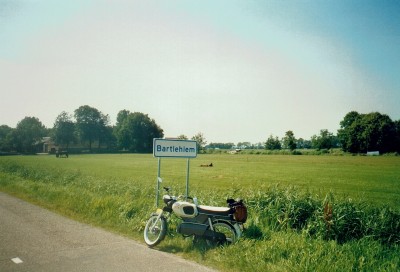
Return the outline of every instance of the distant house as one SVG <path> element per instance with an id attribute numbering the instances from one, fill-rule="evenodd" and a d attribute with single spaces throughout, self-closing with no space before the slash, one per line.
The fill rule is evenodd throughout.
<path id="1" fill-rule="evenodd" d="M 68 145 L 57 144 L 50 138 L 52 137 L 43 137 L 42 139 L 35 144 L 37 153 L 41 153 L 56 154 L 57 151 L 63 151 L 68 150 L 69 152 L 76 153 L 88 153 L 91 151 L 88 146 L 87 143 L 71 143 L 67 146 Z M 94 141 L 92 144 L 92 150 L 95 151 L 103 150 L 107 148 L 108 147 L 100 146 L 98 141 Z"/>
<path id="2" fill-rule="evenodd" d="M 42 153 L 48 153 L 55 154 L 59 147 L 54 142 L 51 138 L 52 137 L 43 137 L 41 142 L 39 142 L 39 146 L 38 151 Z"/>

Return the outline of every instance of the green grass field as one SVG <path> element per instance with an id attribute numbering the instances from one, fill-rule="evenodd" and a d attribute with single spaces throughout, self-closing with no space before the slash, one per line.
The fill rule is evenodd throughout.
<path id="1" fill-rule="evenodd" d="M 229 154 L 206 154 L 190 160 L 190 195 L 198 197 L 201 204 L 212 205 L 225 205 L 226 197 L 241 197 L 248 203 L 250 214 L 247 233 L 237 244 L 227 247 L 209 248 L 193 244 L 190 240 L 184 239 L 172 231 L 160 245 L 159 249 L 174 253 L 224 271 L 396 271 L 400 270 L 399 228 L 400 214 L 400 157 L 388 156 L 371 157 L 359 156 L 312 156 Z M 142 241 L 142 231 L 147 218 L 155 207 L 155 191 L 157 172 L 157 159 L 150 155 L 127 154 L 117 155 L 72 155 L 67 159 L 57 159 L 53 156 L 28 156 L 0 157 L 0 190 L 23 198 L 81 221 L 97 225 Z M 185 194 L 186 159 L 161 159 L 161 175 L 165 186 L 171 186 L 176 194 Z M 326 227 L 323 222 L 323 206 L 328 202 L 333 204 L 335 233 L 326 234 Z M 199 167 L 212 162 L 215 167 Z M 354 233 L 354 236 L 341 236 L 343 233 Z M 283 225 L 281 218 L 289 219 Z M 378 233 L 376 229 L 385 229 Z"/>

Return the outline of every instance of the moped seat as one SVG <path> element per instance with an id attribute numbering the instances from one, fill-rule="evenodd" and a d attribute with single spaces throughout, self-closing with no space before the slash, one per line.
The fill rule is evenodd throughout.
<path id="1" fill-rule="evenodd" d="M 197 207 L 199 213 L 203 213 L 216 215 L 225 216 L 229 216 L 231 212 L 230 213 L 231 209 L 228 207 L 218 207 L 210 206 L 200 205 Z"/>

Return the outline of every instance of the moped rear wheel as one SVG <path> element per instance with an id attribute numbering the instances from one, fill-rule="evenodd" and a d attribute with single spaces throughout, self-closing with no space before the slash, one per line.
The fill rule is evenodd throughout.
<path id="1" fill-rule="evenodd" d="M 166 236 L 167 228 L 167 224 L 166 220 L 162 215 L 158 220 L 158 215 L 152 215 L 147 222 L 145 227 L 144 234 L 144 238 L 145 242 L 149 247 L 153 247 L 160 243 L 165 237 Z"/>
<path id="2" fill-rule="evenodd" d="M 238 237 L 234 228 L 232 225 L 226 222 L 222 221 L 216 221 L 212 223 L 213 228 L 215 232 L 223 233 L 225 235 L 226 239 L 226 244 L 232 244 L 236 242 Z"/>

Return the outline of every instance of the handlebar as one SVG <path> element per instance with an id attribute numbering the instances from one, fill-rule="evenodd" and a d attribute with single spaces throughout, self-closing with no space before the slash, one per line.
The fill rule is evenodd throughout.
<path id="1" fill-rule="evenodd" d="M 197 200 L 197 198 L 196 197 L 192 197 L 183 195 L 179 195 L 177 198 L 177 199 L 181 199 L 192 200 L 195 205 L 198 205 Z M 163 188 L 169 195 L 169 191 L 171 190 L 171 187 L 163 187 Z"/>

